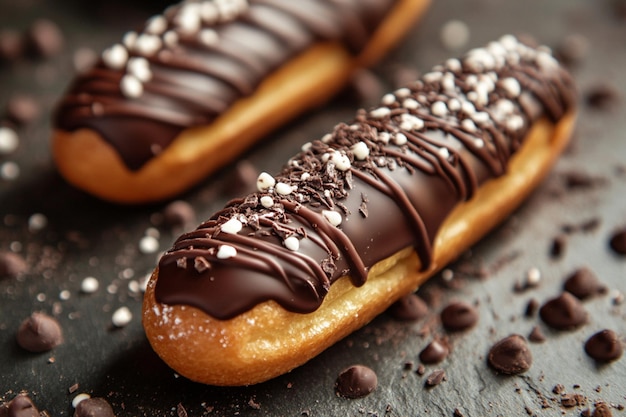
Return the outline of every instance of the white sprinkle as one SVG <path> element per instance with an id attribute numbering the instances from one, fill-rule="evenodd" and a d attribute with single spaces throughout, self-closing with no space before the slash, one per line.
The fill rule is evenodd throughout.
<path id="1" fill-rule="evenodd" d="M 476 111 L 476 110 L 474 106 L 470 101 L 462 101 L 461 104 L 461 109 L 463 112 L 464 113 L 469 116 L 473 115 Z"/>
<path id="2" fill-rule="evenodd" d="M 36 295 L 36 300 L 40 302 L 44 302 L 46 299 L 47 298 L 45 293 L 40 293 Z"/>
<path id="3" fill-rule="evenodd" d="M 262 172 L 258 177 L 257 179 L 257 183 L 256 183 L 258 191 L 266 191 L 275 186 L 276 182 L 276 180 L 271 175 L 266 172 Z"/>
<path id="4" fill-rule="evenodd" d="M 174 18 L 174 23 L 178 26 L 180 31 L 185 34 L 188 35 L 195 33 L 200 29 L 201 25 L 201 18 L 200 13 L 201 9 L 199 3 L 184 3 L 180 9 L 178 13 Z"/>
<path id="5" fill-rule="evenodd" d="M 335 151 L 330 155 L 329 162 L 332 162 L 339 171 L 348 171 L 351 167 L 351 162 L 348 156 L 338 151 Z"/>
<path id="6" fill-rule="evenodd" d="M 200 15 L 203 21 L 209 25 L 211 25 L 217 22 L 219 18 L 219 12 L 217 8 L 213 2 L 205 1 L 201 3 L 200 10 Z"/>
<path id="7" fill-rule="evenodd" d="M 277 194 L 285 196 L 290 194 L 294 191 L 294 187 L 286 183 L 282 182 L 278 182 L 275 187 L 275 190 Z"/>
<path id="8" fill-rule="evenodd" d="M 142 288 L 139 282 L 135 280 L 131 280 L 128 284 L 128 288 L 131 293 L 135 293 L 136 294 L 142 291 Z"/>
<path id="9" fill-rule="evenodd" d="M 321 139 L 322 142 L 324 143 L 328 143 L 332 141 L 333 137 L 334 136 L 330 133 L 326 133 Z"/>
<path id="10" fill-rule="evenodd" d="M 18 178 L 20 174 L 20 169 L 18 164 L 12 161 L 8 161 L 0 165 L 0 178 L 5 180 L 10 181 L 14 180 Z"/>
<path id="11" fill-rule="evenodd" d="M 517 39 L 512 35 L 508 34 L 503 36 L 499 39 L 499 43 L 507 50 L 511 51 L 515 50 L 518 44 L 518 43 Z"/>
<path id="12" fill-rule="evenodd" d="M 81 285 L 81 292 L 88 294 L 89 294 L 93 293 L 97 291 L 99 287 L 99 281 L 94 277 L 87 277 L 82 280 Z"/>
<path id="13" fill-rule="evenodd" d="M 144 234 L 148 236 L 151 236 L 158 239 L 159 237 L 160 239 L 160 232 L 157 228 L 153 227 L 150 227 L 145 230 Z"/>
<path id="14" fill-rule="evenodd" d="M 220 226 L 220 230 L 225 233 L 232 234 L 236 234 L 240 231 L 242 230 L 243 224 L 239 220 L 235 218 L 232 218 Z"/>
<path id="15" fill-rule="evenodd" d="M 274 206 L 274 201 L 272 197 L 268 196 L 262 196 L 260 200 L 262 206 L 266 208 L 270 208 Z"/>
<path id="16" fill-rule="evenodd" d="M 179 41 L 179 37 L 177 33 L 173 30 L 168 30 L 163 36 L 163 41 L 166 46 L 170 48 L 171 48 L 175 47 L 178 43 Z"/>
<path id="17" fill-rule="evenodd" d="M 351 146 L 351 151 L 353 152 L 354 156 L 357 160 L 364 160 L 369 156 L 370 152 L 370 151 L 366 143 L 362 141 L 361 141 Z"/>
<path id="18" fill-rule="evenodd" d="M 421 130 L 424 126 L 424 121 L 417 117 L 410 114 L 403 114 L 401 117 L 401 121 L 400 128 L 407 131 L 414 130 Z"/>
<path id="19" fill-rule="evenodd" d="M 455 50 L 463 48 L 467 45 L 470 37 L 470 31 L 468 26 L 465 22 L 458 20 L 450 20 L 441 27 L 440 34 L 440 39 L 444 47 L 449 50 Z"/>
<path id="20" fill-rule="evenodd" d="M 380 132 L 378 136 L 377 135 L 378 140 L 385 144 L 387 144 L 391 138 L 390 134 L 387 132 Z"/>
<path id="21" fill-rule="evenodd" d="M 448 109 L 453 112 L 459 111 L 461 108 L 461 102 L 456 98 L 450 98 L 452 99 L 448 100 L 447 105 Z"/>
<path id="22" fill-rule="evenodd" d="M 135 98 L 140 97 L 143 93 L 143 86 L 140 80 L 136 77 L 132 75 L 128 74 L 122 77 L 120 83 L 120 88 L 122 93 L 127 97 L 131 98 Z"/>
<path id="23" fill-rule="evenodd" d="M 410 98 L 408 98 L 404 100 L 402 104 L 403 107 L 410 110 L 414 110 L 418 108 L 419 107 L 419 103 L 414 99 Z"/>
<path id="24" fill-rule="evenodd" d="M 454 274 L 453 270 L 447 268 L 443 270 L 441 274 L 442 278 L 446 281 L 450 281 L 454 278 Z"/>
<path id="25" fill-rule="evenodd" d="M 296 251 L 298 250 L 300 246 L 300 242 L 298 238 L 294 236 L 289 236 L 284 240 L 284 244 L 286 248 L 292 251 Z"/>
<path id="26" fill-rule="evenodd" d="M 432 104 L 431 109 L 431 113 L 436 116 L 443 117 L 447 115 L 448 111 L 446 103 L 445 103 L 441 101 L 437 101 Z"/>
<path id="27" fill-rule="evenodd" d="M 151 236 L 143 236 L 139 242 L 139 251 L 144 254 L 149 254 L 156 253 L 159 249 L 159 241 L 155 237 Z"/>
<path id="28" fill-rule="evenodd" d="M 463 119 L 461 123 L 461 125 L 466 131 L 471 132 L 476 132 L 477 128 L 473 120 L 469 119 Z"/>
<path id="29" fill-rule="evenodd" d="M 394 95 L 392 94 L 386 94 L 382 97 L 381 101 L 381 105 L 382 104 L 385 106 L 389 106 L 393 104 L 396 100 Z"/>
<path id="30" fill-rule="evenodd" d="M 111 47 L 105 50 L 102 54 L 102 58 L 105 65 L 110 68 L 119 70 L 123 68 L 126 64 L 128 59 L 128 51 L 122 44 L 116 44 Z"/>
<path id="31" fill-rule="evenodd" d="M 19 138 L 16 132 L 12 128 L 0 126 L 0 155 L 7 155 L 15 151 L 19 144 Z"/>
<path id="32" fill-rule="evenodd" d="M 457 73 L 461 71 L 462 70 L 462 66 L 461 61 L 455 58 L 451 58 L 446 61 L 445 65 L 447 69 L 455 73 Z"/>
<path id="33" fill-rule="evenodd" d="M 198 38 L 201 43 L 206 46 L 214 46 L 218 44 L 219 40 L 219 39 L 218 35 L 216 31 L 212 29 L 201 29 L 198 34 Z"/>
<path id="34" fill-rule="evenodd" d="M 168 23 L 165 17 L 161 15 L 157 15 L 148 20 L 145 30 L 147 33 L 155 35 L 160 35 L 164 33 L 167 28 Z"/>
<path id="35" fill-rule="evenodd" d="M 148 60 L 142 57 L 134 57 L 129 59 L 127 65 L 128 73 L 132 75 L 142 82 L 148 82 L 152 77 L 152 73 L 150 69 Z"/>
<path id="36" fill-rule="evenodd" d="M 521 92 L 521 87 L 517 79 L 511 77 L 507 77 L 499 81 L 499 86 L 504 89 L 508 96 L 512 98 L 518 97 Z"/>
<path id="37" fill-rule="evenodd" d="M 514 112 L 515 108 L 513 102 L 507 99 L 501 99 L 496 102 L 496 111 L 502 115 L 506 116 L 511 114 Z"/>
<path id="38" fill-rule="evenodd" d="M 216 255 L 218 259 L 228 259 L 236 256 L 237 255 L 237 251 L 235 247 L 228 245 L 221 245 L 218 250 L 217 255 Z"/>
<path id="39" fill-rule="evenodd" d="M 489 122 L 490 121 L 490 117 L 488 113 L 486 112 L 476 112 L 471 116 L 473 121 L 479 124 L 484 124 Z"/>
<path id="40" fill-rule="evenodd" d="M 404 87 L 397 90 L 396 90 L 394 94 L 399 98 L 406 98 L 410 96 L 411 94 L 411 90 L 408 88 Z"/>
<path id="41" fill-rule="evenodd" d="M 59 294 L 59 299 L 63 301 L 65 301 L 69 300 L 71 296 L 71 292 L 68 290 L 62 290 Z"/>
<path id="42" fill-rule="evenodd" d="M 38 231 L 43 229 L 47 226 L 48 220 L 46 216 L 40 213 L 36 213 L 32 215 L 31 215 L 28 220 L 28 228 L 30 232 Z"/>
<path id="43" fill-rule="evenodd" d="M 300 178 L 301 181 L 306 181 L 310 179 L 311 175 L 311 174 L 307 172 L 303 172 Z"/>
<path id="44" fill-rule="evenodd" d="M 143 33 L 139 35 L 136 40 L 133 49 L 142 55 L 147 56 L 152 56 L 161 49 L 162 45 L 161 38 L 157 36 Z"/>
<path id="45" fill-rule="evenodd" d="M 370 112 L 370 116 L 377 119 L 381 119 L 387 116 L 391 113 L 390 109 L 386 107 L 380 107 L 376 109 L 375 109 Z"/>
<path id="46" fill-rule="evenodd" d="M 443 74 L 441 72 L 437 71 L 432 71 L 434 72 L 430 72 L 423 75 L 423 80 L 429 83 L 433 83 L 438 82 L 440 81 Z"/>
<path id="47" fill-rule="evenodd" d="M 538 268 L 534 267 L 530 268 L 527 272 L 526 281 L 529 286 L 534 286 L 538 285 L 541 280 L 541 272 Z"/>
<path id="48" fill-rule="evenodd" d="M 536 61 L 537 63 L 542 70 L 553 70 L 558 67 L 558 63 L 556 59 L 548 52 L 540 52 L 537 54 Z"/>
<path id="49" fill-rule="evenodd" d="M 132 319 L 132 313 L 128 307 L 124 306 L 119 308 L 113 313 L 112 318 L 112 322 L 114 326 L 119 327 L 123 327 L 130 323 Z"/>
<path id="50" fill-rule="evenodd" d="M 449 72 L 445 73 L 441 81 L 442 87 L 443 88 L 445 92 L 450 93 L 454 92 L 456 89 L 456 83 L 455 79 L 454 74 L 453 74 Z"/>
<path id="51" fill-rule="evenodd" d="M 123 37 L 122 42 L 125 47 L 129 50 L 130 50 L 134 49 L 135 43 L 137 39 L 138 35 L 136 32 L 132 31 L 126 33 Z"/>
<path id="52" fill-rule="evenodd" d="M 407 137 L 403 133 L 399 132 L 394 135 L 394 142 L 397 146 L 401 146 L 405 145 L 408 141 Z"/>
<path id="53" fill-rule="evenodd" d="M 485 144 L 483 139 L 477 138 L 476 137 L 473 141 L 475 147 L 479 149 L 484 147 Z"/>
<path id="54" fill-rule="evenodd" d="M 516 131 L 520 129 L 524 126 L 524 122 L 523 118 L 519 115 L 511 115 L 506 121 L 506 128 L 512 131 Z"/>
<path id="55" fill-rule="evenodd" d="M 331 210 L 323 210 L 322 212 L 322 216 L 332 225 L 336 227 L 340 225 L 342 221 L 342 215 L 338 212 Z"/>
<path id="56" fill-rule="evenodd" d="M 438 151 L 439 155 L 446 159 L 450 157 L 450 153 L 448 149 L 445 147 L 440 147 Z"/>
<path id="57" fill-rule="evenodd" d="M 306 143 L 302 145 L 301 149 L 304 153 L 305 152 L 309 151 L 312 147 L 312 143 L 310 142 L 306 142 Z"/>
<path id="58" fill-rule="evenodd" d="M 79 403 L 87 399 L 91 398 L 91 396 L 89 394 L 85 393 L 81 393 L 77 395 L 72 399 L 72 407 L 75 408 L 77 407 Z"/>
<path id="59" fill-rule="evenodd" d="M 471 70 L 477 73 L 484 72 L 490 70 L 494 68 L 496 63 L 494 58 L 486 49 L 482 48 L 478 48 L 470 51 L 464 60 L 464 64 L 468 66 Z"/>

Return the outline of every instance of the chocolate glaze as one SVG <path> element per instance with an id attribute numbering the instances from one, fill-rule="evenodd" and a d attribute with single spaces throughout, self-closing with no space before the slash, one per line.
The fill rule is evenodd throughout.
<path id="1" fill-rule="evenodd" d="M 348 50 L 357 55 L 361 51 L 396 0 L 297 0 L 249 0 L 249 5 L 243 0 L 219 1 L 239 7 L 237 16 L 227 16 L 212 22 L 205 19 L 200 27 L 190 31 L 177 23 L 182 10 L 191 3 L 204 5 L 214 1 L 204 0 L 199 2 L 186 1 L 167 10 L 162 17 L 167 18 L 166 28 L 157 31 L 157 38 L 164 44 L 156 52 L 145 51 L 132 44 L 124 46 L 129 58 L 145 58 L 149 61 L 150 79 L 142 83 L 142 93 L 137 97 L 126 97 L 121 86 L 121 79 L 131 71 L 125 63 L 121 69 L 113 68 L 103 59 L 90 71 L 78 77 L 58 106 L 54 119 L 57 128 L 67 131 L 89 128 L 97 132 L 114 147 L 129 169 L 137 170 L 168 146 L 181 131 L 190 127 L 209 123 L 229 108 L 236 100 L 253 93 L 255 89 L 272 71 L 318 41 L 340 41 L 345 43 Z M 200 35 L 206 29 L 214 30 L 215 41 L 203 42 Z M 154 34 L 148 23 L 141 34 Z M 166 43 L 167 36 L 175 36 L 178 40 L 172 44 Z"/>
<path id="2" fill-rule="evenodd" d="M 471 52 L 462 61 L 452 60 L 428 73 L 421 80 L 382 98 L 381 106 L 368 112 L 360 110 L 352 124 L 340 124 L 328 135 L 303 147 L 303 151 L 292 158 L 267 189 L 263 182 L 257 192 L 231 202 L 192 232 L 182 235 L 160 261 L 155 293 L 158 303 L 193 305 L 220 319 L 231 318 L 266 300 L 274 300 L 290 311 L 306 313 L 318 308 L 333 282 L 347 274 L 356 286 L 364 285 L 370 266 L 404 248 L 414 246 L 425 270 L 432 261 L 432 244 L 441 224 L 457 203 L 469 199 L 481 183 L 506 172 L 508 160 L 521 145 L 532 123 L 541 116 L 556 121 L 574 105 L 575 93 L 570 78 L 546 52 L 526 46 L 509 35 L 486 48 Z M 242 227 L 238 232 L 230 227 L 234 222 Z"/>

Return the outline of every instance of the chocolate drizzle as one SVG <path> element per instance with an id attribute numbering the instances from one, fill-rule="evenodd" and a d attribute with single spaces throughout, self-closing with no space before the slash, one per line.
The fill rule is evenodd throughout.
<path id="1" fill-rule="evenodd" d="M 142 32 L 126 34 L 123 44 L 118 44 L 105 51 L 101 60 L 93 69 L 78 77 L 58 106 L 55 116 L 55 127 L 68 131 L 88 128 L 96 131 L 115 148 L 129 169 L 137 170 L 168 146 L 181 131 L 190 127 L 209 123 L 227 110 L 235 101 L 254 92 L 256 88 L 270 73 L 317 41 L 342 41 L 353 54 L 361 52 L 395 0 L 350 0 L 346 1 L 320 0 L 212 0 L 191 1 L 186 0 L 147 22 Z"/>
<path id="2" fill-rule="evenodd" d="M 347 274 L 355 286 L 364 285 L 370 266 L 406 247 L 414 246 L 424 270 L 431 266 L 433 242 L 441 224 L 457 204 L 472 197 L 480 184 L 505 173 L 509 159 L 521 145 L 534 121 L 543 116 L 556 121 L 572 108 L 576 97 L 571 79 L 545 50 L 524 45 L 511 36 L 505 36 L 500 41 L 470 52 L 463 60 L 449 60 L 411 85 L 384 96 L 379 107 L 370 111 L 360 110 L 352 124 L 339 124 L 329 135 L 307 144 L 274 178 L 263 172 L 259 178 L 259 191 L 231 202 L 194 231 L 181 236 L 160 261 L 155 296 L 160 303 L 193 305 L 220 319 L 231 318 L 266 300 L 274 300 L 288 310 L 305 314 L 318 308 L 333 282 Z"/>

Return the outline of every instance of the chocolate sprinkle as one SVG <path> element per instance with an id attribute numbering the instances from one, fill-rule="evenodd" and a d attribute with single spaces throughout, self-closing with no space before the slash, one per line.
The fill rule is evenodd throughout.
<path id="1" fill-rule="evenodd" d="M 427 304 L 416 294 L 412 293 L 403 297 L 394 303 L 388 310 L 388 311 L 395 319 L 405 321 L 414 321 L 419 320 L 426 316 L 429 310 Z"/>
<path id="2" fill-rule="evenodd" d="M 114 411 L 109 403 L 103 398 L 96 397 L 92 398 L 89 398 L 82 401 L 77 405 L 74 415 L 74 417 L 115 417 Z"/>
<path id="3" fill-rule="evenodd" d="M 601 362 L 608 362 L 616 360 L 622 356 L 623 350 L 623 345 L 618 336 L 614 331 L 606 329 L 591 336 L 584 345 L 585 351 L 592 359 Z"/>
<path id="4" fill-rule="evenodd" d="M 474 326 L 478 320 L 478 311 L 471 305 L 464 302 L 452 302 L 441 311 L 441 320 L 443 325 L 446 330 L 455 332 L 456 331 L 461 331 L 466 330 Z"/>
<path id="5" fill-rule="evenodd" d="M 539 312 L 542 320 L 551 327 L 558 330 L 570 330 L 575 329 L 587 322 L 587 313 L 580 301 L 571 294 L 567 292 L 563 292 L 560 296 L 549 300 L 541 307 Z"/>
<path id="6" fill-rule="evenodd" d="M 604 287 L 600 283 L 595 274 L 587 267 L 581 267 L 575 271 L 568 277 L 564 283 L 564 289 L 578 298 L 583 300 L 597 294 L 602 291 Z"/>
<path id="7" fill-rule="evenodd" d="M 532 362 L 532 356 L 524 337 L 520 335 L 513 334 L 497 342 L 490 350 L 488 357 L 489 364 L 498 372 L 509 375 L 522 373 L 530 369 Z"/>
<path id="8" fill-rule="evenodd" d="M 61 344 L 63 340 L 62 330 L 57 320 L 43 313 L 35 312 L 28 318 L 23 321 L 19 328 L 16 336 L 17 342 L 23 349 L 35 353 L 48 351 Z"/>
<path id="9" fill-rule="evenodd" d="M 419 357 L 421 362 L 425 364 L 434 364 L 438 363 L 442 361 L 448 356 L 449 352 L 449 348 L 445 342 L 435 339 L 430 343 L 420 352 Z"/>
<path id="10" fill-rule="evenodd" d="M 626 255 L 626 227 L 615 231 L 612 235 L 609 242 L 611 249 L 616 253 L 620 255 Z"/>
<path id="11" fill-rule="evenodd" d="M 364 397 L 366 396 L 376 389 L 378 382 L 376 373 L 370 368 L 363 365 L 354 365 L 345 369 L 339 374 L 335 384 L 335 389 L 338 395 L 346 398 L 353 399 Z"/>

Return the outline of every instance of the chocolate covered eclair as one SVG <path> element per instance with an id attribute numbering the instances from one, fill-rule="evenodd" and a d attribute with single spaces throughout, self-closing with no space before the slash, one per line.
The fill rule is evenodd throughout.
<path id="1" fill-rule="evenodd" d="M 191 1 L 187 0 L 148 20 L 141 30 L 128 32 L 121 42 L 105 50 L 94 68 L 77 77 L 59 103 L 54 118 L 53 150 L 60 172 L 73 184 L 105 199 L 127 203 L 139 203 L 164 199 L 182 192 L 226 163 L 258 138 L 295 115 L 325 100 L 343 86 L 355 69 L 372 63 L 399 40 L 425 8 L 426 0 L 214 0 Z"/>
<path id="2" fill-rule="evenodd" d="M 144 304 L 144 326 L 155 351 L 176 371 L 192 379 L 210 384 L 239 385 L 260 382 L 295 368 L 374 317 L 448 263 L 506 217 L 543 178 L 567 142 L 573 126 L 576 97 L 572 79 L 545 48 L 528 45 L 509 35 L 434 68 L 419 80 L 382 97 L 380 107 L 358 111 L 353 122 L 337 125 L 331 133 L 307 144 L 275 176 L 263 172 L 256 183 L 259 191 L 232 201 L 194 231 L 182 235 L 160 261 L 149 284 Z"/>

